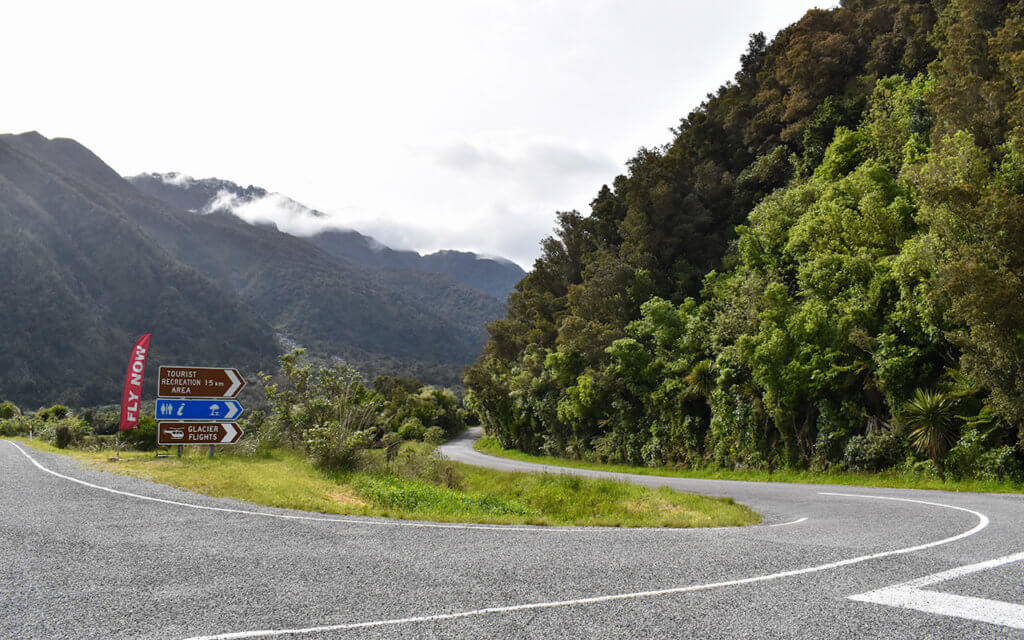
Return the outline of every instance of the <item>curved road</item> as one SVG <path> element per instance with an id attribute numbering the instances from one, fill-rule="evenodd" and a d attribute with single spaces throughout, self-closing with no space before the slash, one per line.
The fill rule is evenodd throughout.
<path id="1" fill-rule="evenodd" d="M 0 638 L 753 638 L 1024 638 L 1024 496 L 697 480 L 626 475 L 623 480 L 705 494 L 731 496 L 766 515 L 764 526 L 684 530 L 658 529 L 560 528 L 446 525 L 310 514 L 205 497 L 142 480 L 90 470 L 70 459 L 0 441 Z M 442 447 L 452 459 L 504 469 L 534 470 L 541 466 L 482 455 L 472 449 L 476 430 Z M 601 472 L 550 467 L 549 471 L 595 475 Z"/>

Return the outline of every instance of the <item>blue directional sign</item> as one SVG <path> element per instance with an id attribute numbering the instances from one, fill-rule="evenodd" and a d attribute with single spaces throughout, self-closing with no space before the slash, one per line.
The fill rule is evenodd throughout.
<path id="1" fill-rule="evenodd" d="M 238 401 L 226 399 L 174 399 L 158 398 L 156 402 L 156 419 L 160 421 L 169 420 L 233 420 L 238 418 L 244 410 Z"/>

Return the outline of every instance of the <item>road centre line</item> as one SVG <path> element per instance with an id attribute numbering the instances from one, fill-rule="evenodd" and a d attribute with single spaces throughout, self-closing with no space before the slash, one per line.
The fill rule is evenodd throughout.
<path id="1" fill-rule="evenodd" d="M 324 522 L 377 526 L 397 526 L 427 528 L 482 530 L 550 533 L 629 531 L 660 532 L 707 531 L 724 529 L 733 531 L 796 524 L 805 521 L 806 517 L 789 522 L 771 525 L 756 525 L 745 527 L 617 527 L 563 527 L 496 525 L 487 525 L 456 523 L 413 522 L 409 521 L 362 519 L 338 517 L 304 516 L 262 512 L 232 508 L 201 505 L 143 495 L 102 486 L 54 471 L 44 466 L 13 441 L 5 440 L 20 452 L 39 469 L 56 477 L 91 488 L 123 496 L 160 503 L 202 510 L 289 520 Z"/>
<path id="2" fill-rule="evenodd" d="M 958 541 L 978 533 L 989 525 L 989 519 L 985 514 L 963 507 L 921 500 L 874 495 L 819 492 L 820 495 L 885 500 L 921 504 L 966 512 L 978 517 L 978 522 L 973 528 L 950 537 L 909 547 L 865 555 L 815 566 L 764 575 L 718 582 L 647 591 L 617 594 L 576 599 L 485 608 L 453 613 L 311 627 L 273 630 L 256 630 L 190 637 L 185 640 L 233 640 L 319 633 L 451 620 L 478 616 L 602 603 L 615 601 L 663 596 L 770 581 L 829 570 L 872 560 L 924 550 Z"/>

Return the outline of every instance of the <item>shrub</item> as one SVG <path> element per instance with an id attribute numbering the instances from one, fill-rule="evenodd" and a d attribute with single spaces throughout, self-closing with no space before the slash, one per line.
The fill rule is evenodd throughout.
<path id="1" fill-rule="evenodd" d="M 38 434 L 41 424 L 37 419 L 16 414 L 12 417 L 7 419 L 0 419 L 0 435 L 5 436 L 23 436 L 28 435 L 31 426 Z"/>
<path id="2" fill-rule="evenodd" d="M 324 471 L 330 472 L 347 471 L 355 468 L 359 460 L 359 443 L 353 431 L 337 422 L 326 422 L 325 424 L 307 429 L 305 437 L 306 451 L 314 465 Z"/>
<path id="3" fill-rule="evenodd" d="M 422 423 L 418 418 L 412 417 L 404 421 L 398 430 L 398 435 L 405 440 L 422 440 L 424 435 L 424 428 Z"/>
<path id="4" fill-rule="evenodd" d="M 139 419 L 138 425 L 135 429 L 131 429 L 120 432 L 120 439 L 123 446 L 139 451 L 154 451 L 157 447 L 156 437 L 157 427 L 157 423 L 154 417 L 144 416 Z"/>
<path id="5" fill-rule="evenodd" d="M 66 406 L 57 404 L 37 412 L 37 416 L 44 421 L 48 421 L 65 418 L 70 415 L 70 409 Z"/>
<path id="6" fill-rule="evenodd" d="M 440 456 L 434 451 L 420 445 L 410 445 L 403 449 L 392 470 L 395 475 L 457 490 L 462 488 L 463 480 L 454 463 Z"/>
<path id="7" fill-rule="evenodd" d="M 901 435 L 891 428 L 881 428 L 873 431 L 865 436 L 855 436 L 849 440 L 845 449 L 843 459 L 844 466 L 848 469 L 854 471 L 870 471 L 875 472 L 890 468 L 895 466 L 905 459 L 907 451 L 907 444 Z"/>
<path id="8" fill-rule="evenodd" d="M 393 432 L 383 435 L 382 442 L 384 449 L 384 456 L 387 463 L 393 462 L 396 458 L 398 454 L 402 440 L 401 436 Z"/>
<path id="9" fill-rule="evenodd" d="M 980 479 L 1021 482 L 1023 473 L 1020 462 L 1017 458 L 1012 447 L 1006 446 L 991 448 L 986 445 L 984 436 L 976 429 L 970 429 L 965 431 L 955 446 L 951 448 L 944 461 L 946 471 L 953 479 Z"/>
<path id="10" fill-rule="evenodd" d="M 67 424 L 62 423 L 56 425 L 54 428 L 54 445 L 60 449 L 64 449 L 68 447 L 72 440 L 72 434 L 70 429 Z"/>
<path id="11" fill-rule="evenodd" d="M 21 415 L 21 413 L 17 406 L 11 402 L 7 401 L 0 404 L 0 420 L 8 420 Z"/>
<path id="12" fill-rule="evenodd" d="M 446 435 L 444 429 L 438 426 L 433 426 L 425 430 L 423 441 L 436 446 L 442 444 L 445 440 Z"/>
<path id="13" fill-rule="evenodd" d="M 277 419 L 268 419 L 263 411 L 256 410 L 244 419 L 240 425 L 244 433 L 244 437 L 240 441 L 232 450 L 239 455 L 257 457 L 268 457 L 274 449 L 284 446 L 286 438 Z"/>
<path id="14" fill-rule="evenodd" d="M 92 429 L 87 423 L 74 417 L 66 417 L 58 419 L 51 419 L 45 422 L 38 422 L 34 425 L 38 430 L 38 436 L 42 439 L 61 449 L 80 444 L 86 436 L 92 435 Z"/>
<path id="15" fill-rule="evenodd" d="M 955 438 L 957 428 L 956 399 L 944 393 L 917 389 L 914 397 L 904 405 L 901 411 L 901 419 L 909 430 L 909 441 L 919 453 L 926 454 L 935 464 L 941 475 L 944 471 L 943 466 L 943 458 Z"/>

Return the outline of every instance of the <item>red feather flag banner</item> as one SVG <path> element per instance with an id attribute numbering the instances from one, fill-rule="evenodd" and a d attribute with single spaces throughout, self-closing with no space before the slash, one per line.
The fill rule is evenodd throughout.
<path id="1" fill-rule="evenodd" d="M 144 373 L 149 351 L 151 334 L 147 333 L 143 335 L 136 341 L 129 361 L 125 378 L 120 417 L 120 431 L 137 428 L 141 404 L 142 388 Z"/>

